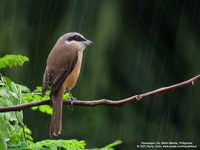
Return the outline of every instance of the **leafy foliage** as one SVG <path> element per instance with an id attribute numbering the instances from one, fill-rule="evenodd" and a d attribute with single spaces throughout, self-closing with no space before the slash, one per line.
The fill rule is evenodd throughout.
<path id="1" fill-rule="evenodd" d="M 33 143 L 33 138 L 30 136 L 31 132 L 23 123 L 23 115 L 22 111 L 18 111 L 20 112 L 13 112 L 1 113 L 0 116 L 0 147 L 3 147 L 3 149 L 7 149 L 7 148 L 10 143 L 15 144 L 25 141 L 28 143 Z M 13 82 L 8 78 L 1 75 L 0 86 L 1 84 L 0 91 L 0 106 L 8 106 L 13 105 L 22 104 L 24 100 L 23 98 L 21 86 L 18 85 Z"/>
<path id="2" fill-rule="evenodd" d="M 25 61 L 29 61 L 29 59 L 27 57 L 19 55 L 7 55 L 2 58 L 0 58 L 0 70 L 2 68 L 6 68 L 7 66 L 12 67 L 14 64 L 15 66 L 18 65 L 22 66 L 23 65 Z"/>
<path id="3" fill-rule="evenodd" d="M 25 86 L 21 86 L 21 88 L 22 88 L 24 92 L 23 95 L 24 99 L 24 103 L 27 103 L 32 101 L 36 101 L 49 99 L 49 97 L 50 91 L 47 90 L 46 94 L 43 98 L 41 95 L 42 88 L 41 86 L 37 86 L 35 90 L 32 92 Z M 52 115 L 52 111 L 53 109 L 48 105 L 40 105 L 42 106 L 37 106 L 30 108 L 34 110 L 35 110 L 39 109 L 41 112 L 46 113 Z M 66 94 L 62 97 L 65 99 L 69 99 L 71 98 L 69 93 L 64 93 Z"/>
<path id="4" fill-rule="evenodd" d="M 55 150 L 59 149 L 76 150 L 80 150 L 85 149 L 86 142 L 82 140 L 80 142 L 75 139 L 71 140 L 45 140 L 34 143 L 31 135 L 31 131 L 23 122 L 23 111 L 13 112 L 0 113 L 0 146 L 1 150 L 5 150 L 9 149 L 16 150 L 50 150 L 48 149 Z M 43 98 L 41 97 L 41 93 L 42 87 L 37 87 L 32 93 L 28 87 L 22 85 L 16 84 L 8 78 L 0 74 L 0 107 L 3 107 L 12 105 L 16 105 L 44 99 L 49 99 L 49 90 Z M 23 59 L 27 57 L 21 56 L 20 57 L 13 55 L 6 56 L 8 57 L 3 57 L 0 61 L 0 68 L 6 67 L 7 65 L 11 67 L 17 64 L 23 65 L 24 61 L 29 59 Z M 43 113 L 52 114 L 52 108 L 48 105 L 39 106 L 31 108 L 35 111 L 37 109 Z M 121 141 L 115 141 L 115 142 L 104 147 L 99 149 L 100 150 L 113 150 L 114 146 L 121 144 Z M 70 98 L 69 93 L 65 93 L 64 98 L 66 99 Z M 87 149 L 90 150 L 98 150 L 97 148 L 93 149 Z"/>
<path id="5" fill-rule="evenodd" d="M 27 87 L 23 86 L 24 91 L 23 95 L 24 99 L 24 103 L 29 103 L 27 102 L 42 100 L 49 99 L 49 93 L 51 92 L 47 91 L 45 96 L 43 97 L 42 98 L 41 93 L 42 87 L 36 87 L 36 88 L 32 93 Z M 31 109 L 35 110 L 39 109 L 41 112 L 46 113 L 51 115 L 52 113 L 52 108 L 48 105 L 44 105 L 40 106 L 36 106 L 31 108 Z"/>
<path id="6" fill-rule="evenodd" d="M 122 141 L 118 140 L 116 140 L 116 141 L 102 148 L 98 149 L 99 148 L 89 149 L 85 149 L 88 150 L 114 150 L 114 148 L 113 147 L 118 145 L 122 143 Z"/>
<path id="7" fill-rule="evenodd" d="M 84 149 L 86 144 L 85 145 L 85 141 L 69 140 L 42 140 L 44 141 L 40 141 L 33 144 L 28 144 L 28 143 L 24 141 L 16 144 L 10 145 L 9 148 L 13 150 L 18 150 L 16 149 L 25 150 L 29 149 L 34 150 L 46 150 L 50 149 L 52 150 L 56 150 L 61 148 L 69 150 L 79 150 Z"/>

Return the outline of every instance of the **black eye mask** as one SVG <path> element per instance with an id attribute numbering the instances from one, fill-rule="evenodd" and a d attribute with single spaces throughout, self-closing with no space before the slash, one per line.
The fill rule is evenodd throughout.
<path id="1" fill-rule="evenodd" d="M 86 40 L 78 35 L 74 35 L 74 36 L 68 38 L 68 41 L 86 41 Z"/>

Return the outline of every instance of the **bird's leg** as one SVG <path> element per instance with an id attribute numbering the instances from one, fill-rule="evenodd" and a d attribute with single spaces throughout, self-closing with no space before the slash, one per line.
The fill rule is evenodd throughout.
<path id="1" fill-rule="evenodd" d="M 70 98 L 71 102 L 71 105 L 73 105 L 73 102 L 75 99 L 71 93 L 70 90 L 67 90 L 70 95 L 71 99 Z"/>

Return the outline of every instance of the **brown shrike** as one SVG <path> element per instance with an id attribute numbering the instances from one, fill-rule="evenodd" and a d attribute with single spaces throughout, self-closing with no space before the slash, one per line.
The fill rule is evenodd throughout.
<path id="1" fill-rule="evenodd" d="M 66 90 L 70 93 L 72 103 L 73 97 L 70 92 L 70 91 L 75 85 L 79 76 L 82 61 L 83 51 L 87 45 L 89 45 L 93 44 L 93 42 L 89 40 L 87 40 L 84 36 L 80 34 L 75 32 L 71 32 L 71 33 L 64 34 L 64 35 L 60 37 L 55 45 L 51 51 L 47 59 L 47 63 L 46 68 L 44 73 L 42 91 L 42 96 L 44 96 L 46 92 L 47 87 L 50 87 L 51 91 L 50 96 L 50 98 L 53 102 L 53 111 L 49 133 L 50 137 L 55 136 L 59 136 L 57 135 L 61 133 L 62 127 L 62 114 L 63 100 L 63 96 Z"/>

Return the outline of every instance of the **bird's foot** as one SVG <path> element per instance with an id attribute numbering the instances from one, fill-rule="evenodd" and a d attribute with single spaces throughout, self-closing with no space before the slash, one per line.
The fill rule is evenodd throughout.
<path id="1" fill-rule="evenodd" d="M 70 97 L 71 105 L 73 105 L 73 103 L 76 99 L 76 97 L 75 99 L 69 90 L 68 89 L 68 94 L 69 92 L 71 99 Z"/>
<path id="2" fill-rule="evenodd" d="M 71 100 L 70 98 L 71 104 L 72 105 L 74 104 L 72 103 L 78 99 L 76 98 L 71 95 Z"/>
<path id="3" fill-rule="evenodd" d="M 71 105 L 73 105 L 74 99 L 72 96 L 70 100 L 71 101 Z"/>

